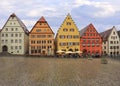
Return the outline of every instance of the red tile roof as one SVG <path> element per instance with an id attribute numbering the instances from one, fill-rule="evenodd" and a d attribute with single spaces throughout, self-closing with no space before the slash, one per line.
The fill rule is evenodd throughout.
<path id="1" fill-rule="evenodd" d="M 45 18 L 42 16 L 38 21 L 42 22 L 46 22 Z"/>

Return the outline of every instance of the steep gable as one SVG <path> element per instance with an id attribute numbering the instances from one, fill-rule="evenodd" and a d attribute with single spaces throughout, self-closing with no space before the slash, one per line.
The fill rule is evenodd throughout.
<path id="1" fill-rule="evenodd" d="M 80 30 L 80 37 L 83 36 L 84 33 L 88 30 L 92 29 L 92 31 L 93 31 L 98 34 L 99 34 L 97 31 L 92 23 L 89 24 L 89 25 L 84 28 Z M 100 36 L 101 35 L 99 35 L 99 36 Z"/>
<path id="2" fill-rule="evenodd" d="M 103 39 L 103 41 L 109 40 L 108 39 L 113 29 L 114 27 L 115 29 L 114 25 L 112 28 L 101 33 L 100 34 Z"/>
<path id="3" fill-rule="evenodd" d="M 62 29 L 73 29 L 79 32 L 78 28 L 77 27 L 70 14 L 68 14 L 61 25 L 57 32 L 58 33 L 60 33 L 64 30 Z M 75 28 L 70 28 L 73 27 Z M 68 32 L 68 34 L 69 34 L 69 33 Z M 57 34 L 57 35 L 58 35 L 59 34 Z"/>
<path id="4" fill-rule="evenodd" d="M 14 18 L 16 18 L 16 20 L 20 26 L 20 28 L 21 26 L 23 30 L 28 36 L 29 32 L 30 31 L 28 31 L 26 26 L 24 24 L 16 15 L 17 14 L 12 13 L 14 14 L 11 14 L 7 21 L 3 27 L 1 31 L 3 30 L 3 29 L 8 23 L 10 21 Z M 13 27 L 14 27 L 14 26 L 13 25 Z"/>
<path id="5" fill-rule="evenodd" d="M 43 16 L 36 22 L 36 23 L 33 27 L 31 31 L 29 32 L 32 33 L 49 33 L 54 34 L 54 33 L 49 25 Z"/>

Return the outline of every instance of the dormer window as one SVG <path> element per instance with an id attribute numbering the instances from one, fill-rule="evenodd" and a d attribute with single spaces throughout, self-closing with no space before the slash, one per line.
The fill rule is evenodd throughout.
<path id="1" fill-rule="evenodd" d="M 115 35 L 115 32 L 113 32 L 113 35 Z"/>
<path id="2" fill-rule="evenodd" d="M 67 22 L 66 25 L 71 25 L 71 22 Z"/>
<path id="3" fill-rule="evenodd" d="M 12 18 L 13 19 L 14 19 L 13 15 Z"/>

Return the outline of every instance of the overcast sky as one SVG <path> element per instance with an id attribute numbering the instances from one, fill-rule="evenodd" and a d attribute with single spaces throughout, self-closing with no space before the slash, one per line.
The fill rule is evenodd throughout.
<path id="1" fill-rule="evenodd" d="M 5 23 L 10 15 L 10 14 L 14 13 L 24 22 L 28 29 L 30 31 L 38 19 L 42 16 L 44 16 L 55 33 L 56 33 L 58 29 L 62 23 L 68 13 L 70 13 L 77 26 L 79 29 L 80 30 L 86 26 L 91 23 L 95 26 L 99 33 L 107 29 L 109 29 L 113 27 L 111 26 L 116 26 L 117 30 L 120 30 L 120 0 L 2 0 L 0 4 L 0 28 L 2 28 Z"/>

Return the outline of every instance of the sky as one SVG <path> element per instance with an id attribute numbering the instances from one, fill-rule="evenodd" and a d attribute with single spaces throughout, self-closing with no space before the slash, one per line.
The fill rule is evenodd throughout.
<path id="1" fill-rule="evenodd" d="M 0 4 L 0 28 L 2 29 L 3 26 L 7 20 L 9 16 L 13 13 L 15 13 L 23 22 L 27 27 L 29 31 L 31 30 L 35 23 L 39 20 L 41 16 L 44 16 L 50 26 L 55 33 L 57 33 L 57 31 L 63 22 L 67 14 L 70 13 L 79 30 L 80 30 L 85 27 L 91 23 L 94 25 L 98 32 L 102 32 L 115 26 L 117 30 L 120 30 L 120 0 L 114 0 L 114 3 L 113 0 L 3 0 Z"/>

